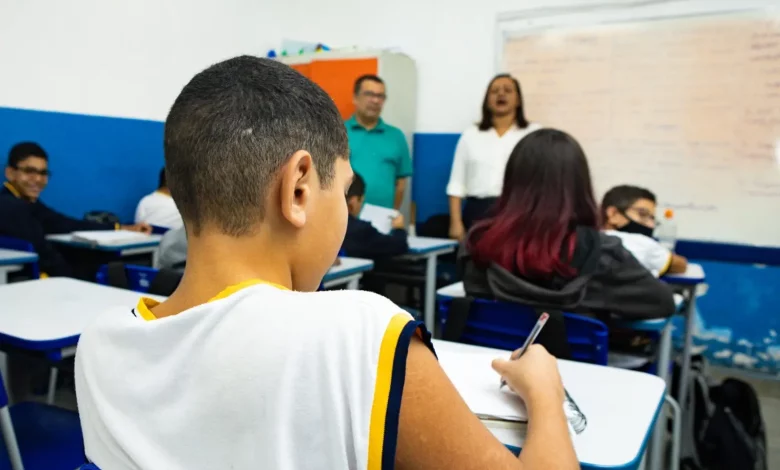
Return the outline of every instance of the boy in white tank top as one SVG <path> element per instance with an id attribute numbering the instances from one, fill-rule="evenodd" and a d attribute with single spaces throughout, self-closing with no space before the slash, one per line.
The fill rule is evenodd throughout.
<path id="1" fill-rule="evenodd" d="M 119 307 L 105 313 L 82 334 L 77 354 L 76 383 L 87 457 L 102 469 L 339 469 L 578 468 L 562 408 L 563 392 L 555 360 L 540 347 L 533 347 L 518 362 L 495 361 L 495 370 L 526 400 L 531 420 L 525 447 L 519 459 L 502 446 L 468 409 L 438 365 L 424 327 L 385 298 L 361 291 L 314 292 L 336 256 L 345 232 L 347 213 L 345 194 L 352 180 L 346 133 L 333 101 L 315 84 L 280 62 L 243 56 L 214 65 L 194 77 L 174 102 L 165 124 L 166 169 L 171 193 L 184 219 L 188 240 L 186 269 L 180 287 L 163 304 L 142 298 L 134 309 Z"/>

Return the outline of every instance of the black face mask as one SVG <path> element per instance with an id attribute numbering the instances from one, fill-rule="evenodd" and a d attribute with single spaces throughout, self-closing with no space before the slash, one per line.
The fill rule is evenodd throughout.
<path id="1" fill-rule="evenodd" d="M 643 235 L 652 238 L 654 232 L 654 228 L 650 227 L 644 225 L 634 221 L 627 217 L 626 218 L 630 221 L 626 225 L 617 229 L 619 231 L 629 233 L 635 233 Z"/>

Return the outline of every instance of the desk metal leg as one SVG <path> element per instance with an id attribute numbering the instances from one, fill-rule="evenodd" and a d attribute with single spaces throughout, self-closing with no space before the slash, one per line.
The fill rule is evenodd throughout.
<path id="1" fill-rule="evenodd" d="M 359 288 L 359 283 L 360 277 L 359 277 L 349 281 L 346 285 L 347 290 L 358 290 Z"/>
<path id="2" fill-rule="evenodd" d="M 13 470 L 24 470 L 19 448 L 9 410 L 8 406 L 0 407 L 0 428 L 2 431 L 3 439 L 8 452 L 9 459 Z"/>
<path id="3" fill-rule="evenodd" d="M 662 331 L 659 346 L 659 355 L 657 363 L 657 375 L 667 383 L 667 392 L 670 386 L 669 379 L 669 369 L 671 360 L 672 340 L 672 324 L 669 320 Z M 650 448 L 650 468 L 653 470 L 662 470 L 662 465 L 666 428 L 666 421 L 662 410 L 655 425 L 654 432 Z"/>
<path id="4" fill-rule="evenodd" d="M 8 270 L 6 269 L 0 268 L 0 285 L 7 284 L 8 280 Z"/>
<path id="5" fill-rule="evenodd" d="M 426 262 L 425 300 L 424 301 L 424 319 L 426 327 L 431 334 L 433 334 L 435 325 L 435 307 L 437 264 L 437 255 L 433 254 L 428 256 Z"/>
<path id="6" fill-rule="evenodd" d="M 48 387 L 46 403 L 50 405 L 54 405 L 58 373 L 58 369 L 53 366 L 50 369 L 49 385 Z"/>
<path id="7" fill-rule="evenodd" d="M 680 379 L 678 391 L 678 404 L 681 410 L 682 417 L 686 412 L 685 407 L 687 403 L 688 384 L 692 351 L 696 309 L 696 298 L 695 287 L 686 290 L 689 295 L 688 305 L 686 309 L 685 334 L 685 338 L 683 354 L 683 361 L 680 374 Z"/>
<path id="8" fill-rule="evenodd" d="M 156 269 L 160 269 L 159 260 L 159 251 L 160 250 L 156 249 L 152 252 L 152 267 Z"/>

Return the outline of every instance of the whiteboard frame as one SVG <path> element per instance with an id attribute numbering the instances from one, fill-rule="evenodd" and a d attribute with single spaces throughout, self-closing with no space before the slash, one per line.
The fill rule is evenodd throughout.
<path id="1" fill-rule="evenodd" d="M 775 0 L 647 0 L 643 1 L 602 2 L 589 5 L 561 6 L 549 8 L 533 8 L 517 11 L 499 13 L 496 20 L 494 69 L 496 73 L 505 72 L 503 61 L 505 43 L 511 38 L 552 30 L 572 29 L 589 26 L 699 17 L 723 14 L 748 13 L 780 14 L 780 3 Z"/>

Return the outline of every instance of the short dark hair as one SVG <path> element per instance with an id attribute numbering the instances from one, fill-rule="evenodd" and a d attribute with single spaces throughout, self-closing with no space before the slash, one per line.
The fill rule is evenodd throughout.
<path id="1" fill-rule="evenodd" d="M 364 197 L 366 190 L 366 185 L 364 180 L 359 174 L 355 172 L 353 178 L 353 180 L 348 190 L 347 195 L 347 199 L 354 197 Z"/>
<path id="2" fill-rule="evenodd" d="M 253 225 L 263 217 L 267 191 L 278 171 L 297 150 L 306 150 L 311 154 L 316 171 L 323 185 L 330 185 L 334 176 L 336 158 L 349 158 L 349 147 L 343 121 L 332 99 L 317 85 L 290 67 L 277 61 L 249 56 L 241 56 L 215 64 L 194 76 L 177 97 L 166 119 L 164 143 L 165 165 L 169 188 L 179 210 L 196 236 L 205 222 L 214 223 L 225 234 L 236 236 L 247 234 Z"/>
<path id="3" fill-rule="evenodd" d="M 38 144 L 34 142 L 21 142 L 16 144 L 10 149 L 7 162 L 7 167 L 15 168 L 24 160 L 32 156 L 42 158 L 48 162 L 48 156 L 44 149 Z"/>
<path id="4" fill-rule="evenodd" d="M 360 92 L 363 82 L 367 81 L 371 81 L 379 83 L 384 85 L 384 81 L 378 76 L 373 74 L 364 74 L 357 79 L 354 84 L 354 95 L 356 95 Z"/>
<path id="5" fill-rule="evenodd" d="M 508 78 L 513 81 L 518 97 L 518 105 L 516 109 L 516 123 L 519 128 L 524 129 L 529 125 L 524 113 L 524 102 L 520 84 L 518 80 L 509 74 L 504 73 L 495 76 L 488 85 L 483 99 L 482 110 L 482 117 L 480 122 L 478 125 L 479 129 L 483 131 L 493 128 L 493 114 L 488 105 L 488 98 L 490 94 L 490 89 L 495 81 L 502 78 Z"/>
<path id="6" fill-rule="evenodd" d="M 621 211 L 626 211 L 637 201 L 641 199 L 646 199 L 656 203 L 656 198 L 655 194 L 647 189 L 635 186 L 627 185 L 621 185 L 611 188 L 604 196 L 601 205 L 601 211 L 602 223 L 606 221 L 607 217 L 606 211 L 610 207 L 614 207 Z"/>
<path id="7" fill-rule="evenodd" d="M 161 189 L 166 187 L 167 185 L 167 181 L 166 177 L 165 168 L 163 168 L 160 172 L 159 176 L 158 189 Z"/>

